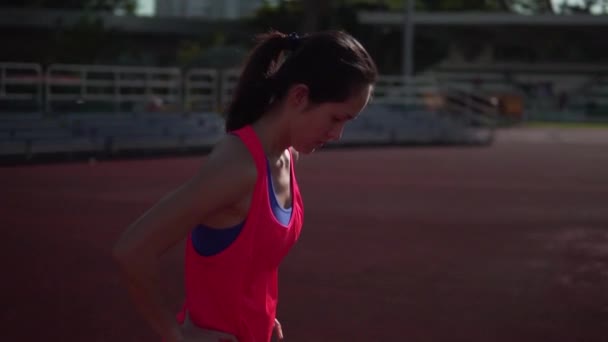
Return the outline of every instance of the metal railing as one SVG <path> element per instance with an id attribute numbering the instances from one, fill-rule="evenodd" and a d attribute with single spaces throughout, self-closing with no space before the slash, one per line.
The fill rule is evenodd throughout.
<path id="1" fill-rule="evenodd" d="M 226 108 L 229 104 L 232 98 L 240 74 L 238 69 L 229 69 L 222 72 L 220 91 L 221 95 L 220 106 L 222 108 Z"/>
<path id="2" fill-rule="evenodd" d="M 29 101 L 34 103 L 41 110 L 43 98 L 42 83 L 42 69 L 40 65 L 31 63 L 0 63 L 0 100 L 19 101 Z"/>
<path id="3" fill-rule="evenodd" d="M 44 72 L 38 64 L 12 63 L 0 63 L 0 99 L 33 99 L 47 112 L 53 112 L 59 104 L 70 104 L 105 103 L 107 107 L 114 111 L 123 111 L 125 103 L 131 105 L 132 110 L 155 111 L 168 105 L 173 109 L 180 111 L 222 111 L 229 104 L 239 77 L 239 69 L 220 70 L 197 68 L 182 72 L 177 68 L 131 67 L 120 66 L 56 64 L 49 65 Z M 474 92 L 459 87 L 448 87 L 449 83 L 430 76 L 407 78 L 395 75 L 381 75 L 375 87 L 373 98 L 373 103 L 424 109 L 428 111 L 439 111 L 447 108 L 452 111 L 464 111 L 480 112 L 475 103 L 469 100 L 459 105 L 457 99 L 465 91 L 470 94 Z M 28 90 L 10 88 L 16 85 L 26 85 Z"/>
<path id="4" fill-rule="evenodd" d="M 59 102 L 103 102 L 112 104 L 115 111 L 120 111 L 122 103 L 141 104 L 168 103 L 181 104 L 182 81 L 181 72 L 178 68 L 126 67 L 120 66 L 82 65 L 55 64 L 46 69 L 45 86 L 45 109 L 48 113 L 53 111 L 53 105 Z"/>
<path id="5" fill-rule="evenodd" d="M 214 111 L 218 110 L 218 103 L 220 103 L 219 82 L 218 71 L 210 69 L 191 69 L 186 72 L 184 83 L 184 108 L 189 111 L 194 111 L 198 110 L 207 111 Z"/>
<path id="6" fill-rule="evenodd" d="M 374 103 L 394 105 L 415 106 L 427 106 L 432 104 L 429 101 L 431 97 L 439 92 L 439 87 L 436 79 L 427 77 L 422 77 L 404 78 L 403 76 L 389 75 L 381 75 L 378 80 L 374 88 L 374 92 L 373 99 Z"/>
<path id="7" fill-rule="evenodd" d="M 448 113 L 459 116 L 462 119 L 470 126 L 483 127 L 494 129 L 497 123 L 498 115 L 499 111 L 497 98 L 490 98 L 465 90 L 454 88 L 444 88 L 443 93 L 445 101 L 444 111 Z"/>

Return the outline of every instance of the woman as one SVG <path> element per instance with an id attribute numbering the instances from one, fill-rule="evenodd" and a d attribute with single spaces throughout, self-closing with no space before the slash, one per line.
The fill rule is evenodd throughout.
<path id="1" fill-rule="evenodd" d="M 282 334 L 276 318 L 278 265 L 298 238 L 303 222 L 303 206 L 293 166 L 300 153 L 309 154 L 327 142 L 340 138 L 345 124 L 356 117 L 366 105 L 377 77 L 376 65 L 360 43 L 347 33 L 334 31 L 315 33 L 300 37 L 274 31 L 260 36 L 244 67 L 226 116 L 226 134 L 217 144 L 195 176 L 163 199 L 130 226 L 116 244 L 114 254 L 126 279 L 135 305 L 154 329 L 166 342 L 211 341 L 269 342 L 274 328 L 280 338 Z M 185 262 L 185 307 L 176 320 L 161 296 L 156 268 L 159 255 L 184 238 L 187 238 Z"/>

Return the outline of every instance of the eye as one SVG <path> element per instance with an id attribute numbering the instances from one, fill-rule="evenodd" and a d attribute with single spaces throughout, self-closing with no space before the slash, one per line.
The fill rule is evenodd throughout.
<path id="1" fill-rule="evenodd" d="M 332 121 L 336 123 L 342 122 L 343 120 L 342 118 L 338 117 L 332 117 Z"/>

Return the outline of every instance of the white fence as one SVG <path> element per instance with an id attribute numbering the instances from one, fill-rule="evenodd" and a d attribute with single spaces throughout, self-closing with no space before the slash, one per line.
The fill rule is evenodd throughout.
<path id="1" fill-rule="evenodd" d="M 39 104 L 39 113 L 1 113 L 0 118 L 0 156 L 24 157 L 28 159 L 45 154 L 71 154 L 113 155 L 145 151 L 185 151 L 210 147 L 224 132 L 223 119 L 217 114 L 229 103 L 239 76 L 238 70 L 191 69 L 184 72 L 176 68 L 161 68 L 55 64 L 43 70 L 39 66 L 0 62 L 2 94 L 0 101 L 26 100 Z M 377 83 L 373 99 L 367 110 L 373 115 L 364 115 L 346 130 L 340 144 L 416 143 L 489 141 L 487 137 L 478 138 L 478 131 L 491 137 L 491 127 L 483 122 L 483 118 L 492 118 L 496 110 L 486 99 L 474 96 L 469 92 L 444 87 L 431 77 L 406 79 L 399 76 L 382 75 Z M 89 113 L 82 109 L 89 104 L 105 103 L 102 108 L 110 108 L 110 113 L 96 109 Z M 45 112 L 59 112 L 63 115 L 46 115 Z M 12 88 L 15 84 L 23 87 Z"/>
<path id="2" fill-rule="evenodd" d="M 239 74 L 238 70 L 234 69 L 224 71 L 222 74 L 221 85 L 220 92 L 221 90 L 221 99 L 220 104 L 221 108 L 225 108 L 229 103 L 232 97 L 238 80 Z"/>
<path id="3" fill-rule="evenodd" d="M 0 63 L 0 101 L 29 101 L 36 104 L 40 112 L 54 112 L 62 105 L 69 104 L 106 103 L 115 112 L 125 111 L 123 105 L 128 104 L 140 111 L 157 111 L 161 108 L 169 108 L 180 111 L 216 111 L 226 105 L 229 101 L 238 78 L 238 70 L 192 69 L 183 72 L 177 68 L 133 67 L 92 65 L 51 64 L 44 70 L 39 64 L 14 63 Z"/>
<path id="4" fill-rule="evenodd" d="M 29 100 L 36 104 L 41 112 L 65 111 L 66 105 L 80 105 L 82 109 L 85 105 L 105 103 L 105 108 L 115 112 L 134 111 L 160 111 L 211 112 L 220 111 L 228 105 L 239 77 L 239 73 L 237 69 L 219 70 L 198 68 L 182 71 L 177 68 L 134 67 L 116 66 L 55 64 L 48 66 L 45 70 L 37 64 L 9 63 L 0 63 L 0 100 Z M 441 94 L 444 90 L 434 77 L 419 77 L 406 80 L 402 76 L 382 75 L 376 85 L 373 101 L 379 104 L 415 106 L 433 110 L 443 105 Z"/>
<path id="5" fill-rule="evenodd" d="M 220 70 L 197 68 L 183 71 L 173 67 L 166 68 L 87 65 L 53 64 L 45 68 L 37 64 L 25 63 L 0 62 L 0 102 L 27 102 L 29 108 L 39 112 L 57 112 L 90 111 L 137 112 L 164 111 L 195 112 L 218 112 L 225 109 L 232 97 L 240 73 L 235 69 Z M 478 72 L 439 71 L 427 73 L 407 80 L 398 75 L 381 75 L 375 89 L 373 100 L 377 104 L 420 107 L 431 111 L 445 106 L 454 89 L 479 96 L 490 94 L 519 94 L 528 109 L 538 109 L 545 101 L 557 102 L 554 97 L 523 96 L 520 90 L 501 73 L 488 71 Z M 571 74 L 563 81 L 580 89 L 572 93 L 568 106 L 584 111 L 588 103 L 604 107 L 608 101 L 607 90 L 608 77 Z M 541 77 L 557 77 L 553 75 L 534 75 L 524 80 L 537 80 Z M 525 73 L 513 76 L 514 81 L 521 80 Z"/>
<path id="6" fill-rule="evenodd" d="M 46 70 L 45 85 L 45 109 L 48 113 L 53 111 L 53 105 L 59 102 L 104 102 L 114 104 L 116 112 L 120 110 L 122 103 L 131 103 L 150 104 L 160 100 L 165 103 L 181 103 L 182 78 L 180 69 L 174 68 L 128 67 L 116 66 L 53 64 Z"/>
<path id="7" fill-rule="evenodd" d="M 189 110 L 213 111 L 217 109 L 217 106 L 220 100 L 220 96 L 218 90 L 220 85 L 219 82 L 219 73 L 217 70 L 205 69 L 191 69 L 186 72 L 184 84 L 184 92 L 185 96 L 184 101 L 184 107 Z"/>
<path id="8" fill-rule="evenodd" d="M 31 101 L 42 106 L 42 93 L 42 69 L 39 64 L 23 63 L 0 63 L 0 100 L 22 100 Z"/>

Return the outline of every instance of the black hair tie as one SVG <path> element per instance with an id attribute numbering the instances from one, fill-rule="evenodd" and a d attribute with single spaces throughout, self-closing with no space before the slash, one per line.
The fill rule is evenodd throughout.
<path id="1" fill-rule="evenodd" d="M 286 36 L 287 40 L 287 44 L 286 49 L 292 51 L 296 50 L 298 47 L 300 42 L 300 38 L 298 34 L 294 32 L 292 32 Z"/>

